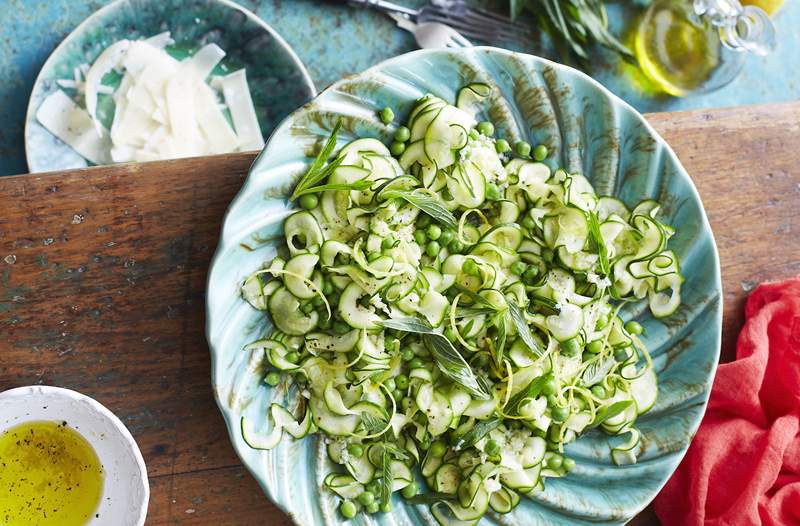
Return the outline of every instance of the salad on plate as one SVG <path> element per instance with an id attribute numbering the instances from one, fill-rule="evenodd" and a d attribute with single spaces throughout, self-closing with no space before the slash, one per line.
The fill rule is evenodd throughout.
<path id="1" fill-rule="evenodd" d="M 654 317 L 668 317 L 680 304 L 681 275 L 676 255 L 666 246 L 674 230 L 659 217 L 659 203 L 648 199 L 631 208 L 614 197 L 597 196 L 588 178 L 554 167 L 545 146 L 497 139 L 492 122 L 477 122 L 476 115 L 493 88 L 476 82 L 461 89 L 454 104 L 430 94 L 419 99 L 389 146 L 374 138 L 359 138 L 337 150 L 338 125 L 291 195 L 301 207 L 284 221 L 286 245 L 280 254 L 244 280 L 241 296 L 255 308 L 267 312 L 273 324 L 268 334 L 244 348 L 269 362 L 265 389 L 285 383 L 296 391 L 297 407 L 269 406 L 271 427 L 257 430 L 247 418 L 240 421 L 243 438 L 254 449 L 273 449 L 288 435 L 297 439 L 318 433 L 336 469 L 326 476 L 324 486 L 342 498 L 339 510 L 343 517 L 390 511 L 394 491 L 414 503 L 427 503 L 439 523 L 476 522 L 490 509 L 500 514 L 513 510 L 523 495 L 541 491 L 549 478 L 566 476 L 575 466 L 564 447 L 595 427 L 617 438 L 608 453 L 615 464 L 634 464 L 641 445 L 635 419 L 654 405 L 658 394 L 657 378 L 638 321 L 621 317 L 624 304 L 646 300 Z M 388 107 L 378 115 L 388 125 L 395 119 Z"/>

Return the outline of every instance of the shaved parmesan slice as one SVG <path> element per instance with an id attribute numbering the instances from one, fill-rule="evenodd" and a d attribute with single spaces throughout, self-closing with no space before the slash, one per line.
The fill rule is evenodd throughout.
<path id="1" fill-rule="evenodd" d="M 221 81 L 225 100 L 230 112 L 239 142 L 239 149 L 243 151 L 263 148 L 264 142 L 252 100 L 247 83 L 245 70 L 242 69 L 223 77 Z"/>
<path id="2" fill-rule="evenodd" d="M 228 123 L 219 107 L 215 94 L 207 85 L 204 84 L 198 88 L 197 95 L 197 118 L 201 129 L 209 145 L 209 153 L 215 154 L 233 151 L 238 147 L 238 137 Z"/>
<path id="3" fill-rule="evenodd" d="M 211 43 L 206 45 L 195 53 L 192 57 L 187 60 L 186 64 L 194 69 L 199 79 L 204 80 L 208 77 L 216 66 L 226 55 L 225 51 L 215 44 Z"/>
<path id="4" fill-rule="evenodd" d="M 168 31 L 143 40 L 117 42 L 103 51 L 92 66 L 82 65 L 73 70 L 73 79 L 58 80 L 60 86 L 84 91 L 86 110 L 80 109 L 62 92 L 40 108 L 42 123 L 93 163 L 156 160 L 262 148 L 264 144 L 244 71 L 205 81 L 224 57 L 226 52 L 215 44 L 206 44 L 187 60 L 177 61 L 163 49 L 174 42 Z M 98 93 L 111 95 L 115 105 L 110 130 L 105 130 L 97 118 Z M 116 90 L 102 84 L 103 77 L 113 69 L 121 71 L 123 76 Z M 226 118 L 226 109 L 230 111 L 232 123 Z M 225 105 L 220 100 L 220 91 L 224 97 Z"/>
<path id="5" fill-rule="evenodd" d="M 89 113 L 79 107 L 63 92 L 58 90 L 46 98 L 37 111 L 37 120 L 50 132 L 71 147 L 82 156 L 94 164 L 104 164 L 109 162 L 109 153 L 110 143 L 108 135 L 101 126 L 99 135 L 89 114 Z"/>
<path id="6" fill-rule="evenodd" d="M 91 118 L 94 122 L 98 135 L 102 135 L 102 126 L 96 116 L 97 90 L 101 83 L 103 77 L 112 70 L 120 66 L 122 61 L 131 45 L 130 40 L 122 40 L 113 44 L 104 50 L 92 65 L 86 74 L 85 81 L 85 96 L 86 110 Z"/>
<path id="7" fill-rule="evenodd" d="M 162 33 L 155 35 L 144 40 L 144 42 L 154 47 L 161 49 L 165 48 L 166 46 L 174 44 L 174 41 L 171 37 L 171 31 L 167 31 Z"/>

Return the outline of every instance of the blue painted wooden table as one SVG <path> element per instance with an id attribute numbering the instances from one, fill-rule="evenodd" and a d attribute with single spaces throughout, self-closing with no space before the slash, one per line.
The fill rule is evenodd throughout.
<path id="1" fill-rule="evenodd" d="M 305 64 L 319 89 L 346 75 L 360 71 L 382 60 L 415 49 L 412 37 L 396 28 L 391 20 L 381 14 L 322 4 L 317 0 L 241 0 L 242 5 L 254 11 L 276 29 L 294 48 Z M 27 172 L 23 142 L 24 115 L 33 82 L 41 66 L 54 48 L 77 24 L 94 11 L 106 4 L 109 0 L 0 0 L 0 70 L 4 76 L 0 89 L 0 176 Z M 779 36 L 779 45 L 775 53 L 764 59 L 751 59 L 743 73 L 730 85 L 716 92 L 682 99 L 646 95 L 633 86 L 618 60 L 606 53 L 596 53 L 590 73 L 615 93 L 643 112 L 729 106 L 800 99 L 800 82 L 796 75 L 800 67 L 800 2 L 789 0 L 775 18 Z M 642 6 L 634 7 L 627 0 L 624 7 L 613 4 L 609 11 L 613 26 L 618 28 Z M 560 60 L 545 39 L 525 49 L 514 45 L 509 47 Z M 479 2 L 502 10 L 507 3 L 503 0 L 487 0 Z M 419 5 L 421 0 L 400 0 L 407 5 Z"/>

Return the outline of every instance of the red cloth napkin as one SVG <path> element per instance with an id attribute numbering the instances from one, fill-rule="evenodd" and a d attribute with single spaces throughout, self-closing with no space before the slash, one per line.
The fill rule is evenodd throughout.
<path id="1" fill-rule="evenodd" d="M 708 409 L 697 434 L 681 464 L 655 501 L 655 511 L 664 526 L 683 525 L 800 525 L 800 364 L 800 277 L 782 282 L 762 284 L 750 294 L 746 307 L 746 321 L 739 337 L 736 361 L 719 366 L 712 390 Z"/>

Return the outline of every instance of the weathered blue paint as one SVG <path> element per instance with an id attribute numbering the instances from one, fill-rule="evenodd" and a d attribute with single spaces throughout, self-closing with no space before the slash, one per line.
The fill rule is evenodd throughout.
<path id="1" fill-rule="evenodd" d="M 253 10 L 276 29 L 293 47 L 308 68 L 315 83 L 321 89 L 345 75 L 361 71 L 380 61 L 413 49 L 415 44 L 409 36 L 394 28 L 392 21 L 377 13 L 362 13 L 316 0 L 242 0 L 242 5 Z M 26 105 L 36 75 L 49 54 L 83 19 L 109 1 L 105 0 L 0 0 L 0 69 L 4 77 L 0 87 L 0 175 L 27 172 L 23 142 L 23 128 Z M 777 102 L 800 98 L 800 83 L 795 74 L 800 68 L 800 55 L 796 51 L 800 45 L 800 3 L 788 1 L 776 18 L 779 35 L 779 47 L 775 54 L 763 60 L 752 60 L 741 76 L 729 86 L 714 93 L 682 99 L 650 97 L 637 92 L 620 73 L 620 66 L 616 60 L 601 54 L 591 74 L 613 92 L 641 111 L 663 111 L 707 107 L 718 107 L 763 102 Z M 525 51 L 558 60 L 546 44 L 538 43 Z M 611 5 L 610 17 L 618 26 L 623 18 L 620 5 Z M 475 0 L 500 8 L 507 3 L 503 0 Z M 419 4 L 422 0 L 399 0 L 408 5 Z M 631 3 L 622 2 L 629 10 Z"/>

